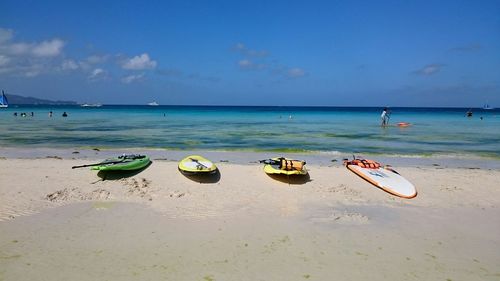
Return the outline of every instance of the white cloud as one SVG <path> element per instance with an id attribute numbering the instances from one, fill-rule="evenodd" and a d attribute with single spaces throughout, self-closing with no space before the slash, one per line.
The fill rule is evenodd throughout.
<path id="1" fill-rule="evenodd" d="M 243 43 L 238 43 L 232 48 L 238 52 L 242 55 L 248 57 L 265 57 L 269 55 L 269 52 L 265 50 L 255 50 L 247 48 Z"/>
<path id="2" fill-rule="evenodd" d="M 89 80 L 91 81 L 95 81 L 102 80 L 107 78 L 107 72 L 101 68 L 97 68 L 93 70 L 88 77 Z"/>
<path id="3" fill-rule="evenodd" d="M 98 64 L 106 62 L 109 56 L 107 55 L 92 55 L 88 57 L 87 57 L 85 61 L 86 62 L 90 64 Z"/>
<path id="4" fill-rule="evenodd" d="M 0 67 L 3 66 L 7 65 L 8 64 L 10 60 L 7 56 L 1 55 L 0 56 Z"/>
<path id="5" fill-rule="evenodd" d="M 240 60 L 238 63 L 239 67 L 241 68 L 248 69 L 246 68 L 250 68 L 254 65 L 253 64 L 250 60 L 246 60 L 247 59 L 243 60 Z"/>
<path id="6" fill-rule="evenodd" d="M 261 70 L 266 69 L 267 65 L 259 63 L 255 63 L 247 59 L 243 59 L 243 60 L 238 61 L 238 65 L 240 69 L 245 70 Z"/>
<path id="7" fill-rule="evenodd" d="M 99 64 L 103 64 L 107 62 L 110 56 L 111 55 L 91 55 L 86 58 L 86 59 L 78 61 L 78 65 L 80 69 L 87 72 L 89 71 L 97 65 Z"/>
<path id="8" fill-rule="evenodd" d="M 104 73 L 104 70 L 100 68 L 96 68 L 98 69 L 94 69 L 91 74 L 90 77 L 94 77 L 99 76 L 99 75 Z"/>
<path id="9" fill-rule="evenodd" d="M 62 70 L 75 70 L 79 68 L 79 65 L 73 60 L 69 59 L 70 60 L 64 60 L 61 66 Z"/>
<path id="10" fill-rule="evenodd" d="M 32 47 L 32 51 L 33 55 L 40 57 L 52 57 L 60 55 L 65 44 L 65 42 L 59 39 L 56 38 L 49 41 L 44 41 L 38 44 L 36 44 Z"/>
<path id="11" fill-rule="evenodd" d="M 12 43 L 14 44 L 5 45 L 1 47 L 0 51 L 11 55 L 21 55 L 28 54 L 30 53 L 31 45 L 26 43 Z"/>
<path id="12" fill-rule="evenodd" d="M 9 42 L 4 42 L 0 47 L 0 53 L 7 54 L 15 56 L 21 56 L 44 57 L 55 57 L 60 55 L 65 44 L 63 40 L 56 38 L 48 41 L 44 41 L 40 43 L 33 43 L 17 42 L 9 44 Z"/>
<path id="13" fill-rule="evenodd" d="M 40 42 L 26 43 L 28 42 L 19 42 L 13 41 L 13 31 L 9 29 L 0 28 L 0 73 L 15 76 L 34 77 L 58 68 L 57 65 L 60 63 L 55 60 L 62 52 L 65 43 L 63 40 L 56 38 Z"/>
<path id="14" fill-rule="evenodd" d="M 140 73 L 142 74 L 130 75 L 126 76 L 121 79 L 122 82 L 128 84 L 133 82 L 140 81 L 143 79 L 144 75 L 144 73 Z"/>
<path id="15" fill-rule="evenodd" d="M 11 67 L 0 68 L 0 73 L 8 73 L 12 74 L 16 76 L 29 77 L 34 77 L 39 75 L 43 73 L 43 72 L 46 68 L 43 64 L 35 63 L 34 64 L 28 65 L 18 65 L 18 64 L 10 66 Z"/>
<path id="16" fill-rule="evenodd" d="M 422 68 L 415 71 L 413 71 L 413 73 L 418 75 L 429 76 L 437 73 L 441 71 L 441 69 L 445 66 L 442 64 L 430 64 L 428 65 L 427 65 Z"/>
<path id="17" fill-rule="evenodd" d="M 141 54 L 143 55 L 133 57 L 133 58 L 125 60 L 125 61 L 122 65 L 123 69 L 136 70 L 152 69 L 156 67 L 157 63 L 156 61 L 150 59 L 149 55 L 147 53 Z"/>
<path id="18" fill-rule="evenodd" d="M 306 74 L 304 70 L 300 68 L 289 68 L 287 72 L 287 76 L 290 78 L 296 78 L 304 76 Z"/>
<path id="19" fill-rule="evenodd" d="M 27 70 L 24 74 L 24 76 L 29 77 L 33 77 L 38 76 L 41 72 L 42 71 L 38 66 L 37 68 L 36 66 L 31 69 Z"/>
<path id="20" fill-rule="evenodd" d="M 269 56 L 269 52 L 265 50 L 257 50 L 249 49 L 245 44 L 241 43 L 236 43 L 232 48 L 232 50 L 238 52 L 242 57 L 237 63 L 238 67 L 242 70 L 269 71 L 268 72 L 286 79 L 293 79 L 303 77 L 307 75 L 306 71 L 302 68 L 296 67 L 291 68 L 281 63 L 276 59 L 271 59 L 267 56 Z"/>
<path id="21" fill-rule="evenodd" d="M 237 50 L 245 50 L 246 48 L 244 44 L 242 43 L 238 43 L 233 47 Z"/>
<path id="22" fill-rule="evenodd" d="M 10 29 L 8 29 L 0 28 L 0 44 L 4 42 L 7 42 L 11 40 L 13 33 L 14 32 Z"/>

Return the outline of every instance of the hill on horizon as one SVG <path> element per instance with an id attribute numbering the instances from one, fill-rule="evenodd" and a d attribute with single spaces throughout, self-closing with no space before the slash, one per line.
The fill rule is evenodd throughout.
<path id="1" fill-rule="evenodd" d="M 77 102 L 73 101 L 62 101 L 58 100 L 56 101 L 44 99 L 40 99 L 32 97 L 28 97 L 17 95 L 6 93 L 5 94 L 6 96 L 10 105 L 74 105 L 78 104 Z"/>

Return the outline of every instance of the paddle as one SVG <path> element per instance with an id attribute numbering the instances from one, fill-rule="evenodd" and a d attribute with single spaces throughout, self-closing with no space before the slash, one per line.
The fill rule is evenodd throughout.
<path id="1" fill-rule="evenodd" d="M 132 159 L 132 160 L 136 159 L 140 159 L 146 157 L 143 155 L 124 155 L 117 157 L 122 160 L 103 162 L 97 163 L 84 165 L 74 166 L 73 165 L 72 169 L 79 168 L 97 166 L 101 165 L 116 164 L 120 163 L 128 159 Z"/>
<path id="2" fill-rule="evenodd" d="M 81 165 L 77 166 L 73 166 L 72 169 L 78 168 L 89 167 L 103 165 L 111 164 L 115 164 L 123 162 L 126 159 L 121 159 L 123 160 L 116 161 L 102 162 L 93 164 Z"/>
<path id="3" fill-rule="evenodd" d="M 192 158 L 188 158 L 193 162 L 194 162 L 203 167 L 207 169 L 210 168 L 206 166 L 201 163 L 196 159 Z"/>

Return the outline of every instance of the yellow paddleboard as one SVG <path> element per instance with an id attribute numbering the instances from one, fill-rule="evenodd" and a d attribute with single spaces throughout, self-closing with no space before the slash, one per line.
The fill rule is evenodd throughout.
<path id="1" fill-rule="evenodd" d="M 178 168 L 182 174 L 211 174 L 216 172 L 217 168 L 215 164 L 209 160 L 201 156 L 197 155 L 192 155 L 182 159 L 179 163 Z"/>
<path id="2" fill-rule="evenodd" d="M 264 167 L 264 171 L 266 174 L 283 175 L 307 175 L 308 173 L 307 169 L 304 167 L 305 163 L 304 161 L 288 159 L 289 158 L 271 158 L 273 159 L 263 160 L 260 162 L 265 163 Z M 286 163 L 281 160 L 285 160 L 288 165 L 285 169 L 283 166 Z M 293 166 L 295 162 L 295 167 Z"/>

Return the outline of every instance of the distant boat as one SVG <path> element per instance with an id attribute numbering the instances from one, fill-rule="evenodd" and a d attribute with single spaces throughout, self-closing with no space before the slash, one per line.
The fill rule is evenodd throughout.
<path id="1" fill-rule="evenodd" d="M 483 107 L 484 110 L 493 110 L 494 108 L 489 106 L 489 104 L 485 104 Z"/>
<path id="2" fill-rule="evenodd" d="M 8 106 L 8 101 L 6 95 L 5 96 L 3 89 L 2 91 L 2 95 L 0 97 L 0 108 L 7 108 Z"/>
<path id="3" fill-rule="evenodd" d="M 79 105 L 82 107 L 100 107 L 103 105 L 99 103 L 93 104 L 84 103 L 84 104 Z"/>
<path id="4" fill-rule="evenodd" d="M 159 104 L 155 101 L 148 103 L 149 106 L 159 106 Z"/>

